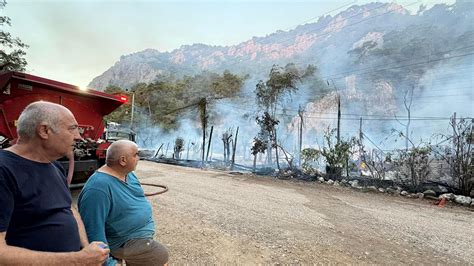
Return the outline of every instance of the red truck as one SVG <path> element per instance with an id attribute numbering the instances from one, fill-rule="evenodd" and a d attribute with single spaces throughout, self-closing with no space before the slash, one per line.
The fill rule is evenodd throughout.
<path id="1" fill-rule="evenodd" d="M 77 143 L 74 152 L 74 165 L 64 158 L 60 160 L 65 168 L 74 167 L 74 176 L 71 182 L 76 185 L 83 183 L 99 167 L 104 164 L 106 151 L 111 142 L 100 139 L 104 131 L 104 124 L 103 117 L 128 101 L 125 96 L 119 96 L 88 89 L 83 91 L 77 86 L 19 72 L 9 71 L 0 73 L 0 148 L 6 148 L 17 141 L 16 122 L 22 110 L 30 103 L 41 100 L 60 104 L 71 110 L 79 124 L 79 130 L 84 140 Z"/>

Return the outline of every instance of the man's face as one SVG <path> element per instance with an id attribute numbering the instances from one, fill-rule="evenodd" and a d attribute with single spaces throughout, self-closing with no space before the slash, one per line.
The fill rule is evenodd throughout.
<path id="1" fill-rule="evenodd" d="M 51 142 L 52 149 L 58 156 L 62 157 L 72 153 L 74 146 L 76 141 L 82 139 L 79 133 L 78 128 L 78 124 L 73 115 L 68 111 L 64 109 L 64 114 L 56 128 L 56 132 L 52 132 L 51 139 L 50 144 Z"/>
<path id="2" fill-rule="evenodd" d="M 138 149 L 136 145 L 132 145 L 134 146 L 131 146 L 129 151 L 130 151 L 129 155 L 127 159 L 130 172 L 135 170 L 139 160 Z"/>

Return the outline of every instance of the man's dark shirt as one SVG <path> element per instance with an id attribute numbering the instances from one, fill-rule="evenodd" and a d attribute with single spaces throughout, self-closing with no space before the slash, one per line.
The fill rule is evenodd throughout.
<path id="1" fill-rule="evenodd" d="M 58 162 L 48 163 L 40 163 L 26 159 L 8 151 L 0 150 L 0 232 L 6 232 L 6 241 L 8 245 L 40 251 L 63 252 L 76 251 L 80 250 L 80 239 L 77 224 L 71 210 L 71 195 L 68 189 L 64 170 Z"/>

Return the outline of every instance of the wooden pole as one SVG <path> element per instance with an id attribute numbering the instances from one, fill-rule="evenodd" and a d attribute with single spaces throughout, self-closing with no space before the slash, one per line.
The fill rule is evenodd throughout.
<path id="1" fill-rule="evenodd" d="M 237 144 L 237 140 L 239 129 L 239 127 L 237 127 L 236 132 L 235 139 L 234 137 L 233 149 L 231 165 L 231 170 L 233 170 L 235 162 L 235 156 Z"/>
<path id="2" fill-rule="evenodd" d="M 160 151 L 164 144 L 163 142 L 158 149 L 153 157 L 156 158 L 158 156 L 159 152 Z"/>
<path id="3" fill-rule="evenodd" d="M 186 160 L 189 160 L 189 156 L 190 144 L 191 143 L 188 139 L 187 151 Z"/>
<path id="4" fill-rule="evenodd" d="M 131 113 L 130 128 L 131 129 L 133 130 L 133 126 L 134 114 L 134 106 L 135 98 L 134 94 L 135 94 L 133 91 L 132 96 L 132 100 Z"/>
<path id="5" fill-rule="evenodd" d="M 453 149 L 455 152 L 457 145 L 457 141 L 456 134 L 457 136 L 456 129 L 456 113 L 455 111 L 452 118 L 453 130 Z"/>
<path id="6" fill-rule="evenodd" d="M 279 171 L 279 172 L 281 171 L 279 161 L 278 145 L 277 138 L 277 130 L 275 126 L 275 133 L 274 131 L 275 141 L 275 152 L 276 158 L 277 168 Z"/>
<path id="7" fill-rule="evenodd" d="M 166 158 L 169 146 L 169 141 L 167 144 L 166 151 L 164 157 Z"/>
<path id="8" fill-rule="evenodd" d="M 363 148 L 362 148 L 363 146 L 362 141 L 363 137 L 362 128 L 362 117 L 360 117 L 359 137 L 359 157 L 358 161 L 359 171 L 360 173 L 358 174 L 362 174 L 362 170 L 361 168 L 362 164 Z"/>
<path id="9" fill-rule="evenodd" d="M 206 156 L 206 161 L 205 159 L 206 163 L 208 161 L 209 153 L 211 145 L 213 130 L 213 126 L 211 126 L 209 139 L 208 142 L 208 146 Z"/>
<path id="10" fill-rule="evenodd" d="M 337 98 L 338 110 L 337 127 L 337 142 L 339 145 L 340 141 L 340 122 L 341 118 L 340 101 L 340 96 L 338 93 Z"/>
<path id="11" fill-rule="evenodd" d="M 298 159 L 298 164 L 300 168 L 301 166 L 301 160 L 302 144 L 302 140 L 303 122 L 303 114 L 304 110 L 301 108 L 301 104 L 299 107 L 298 114 L 300 118 L 299 131 L 299 136 Z"/>
<path id="12" fill-rule="evenodd" d="M 203 137 L 202 144 L 202 155 L 201 165 L 202 169 L 204 166 L 204 162 L 206 137 L 206 126 L 207 122 L 206 115 L 206 99 L 204 98 L 202 99 L 200 104 L 202 113 L 201 112 L 202 132 L 202 139 Z"/>

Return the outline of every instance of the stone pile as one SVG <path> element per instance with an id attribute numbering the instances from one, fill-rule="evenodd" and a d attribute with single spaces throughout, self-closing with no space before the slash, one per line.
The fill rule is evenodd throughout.
<path id="1" fill-rule="evenodd" d="M 451 193 L 445 193 L 437 196 L 435 191 L 429 189 L 422 192 L 415 193 L 411 193 L 405 190 L 398 186 L 385 188 L 381 187 L 378 188 L 374 186 L 361 186 L 358 180 L 354 180 L 348 181 L 345 178 L 340 181 L 335 181 L 330 179 L 326 180 L 322 177 L 319 177 L 317 181 L 328 185 L 337 186 L 349 187 L 358 190 L 362 192 L 371 192 L 384 193 L 403 196 L 409 198 L 416 198 L 420 199 L 423 198 L 436 200 L 440 200 L 444 199 L 447 201 L 461 205 L 474 207 L 474 199 L 468 196 L 458 195 Z"/>

